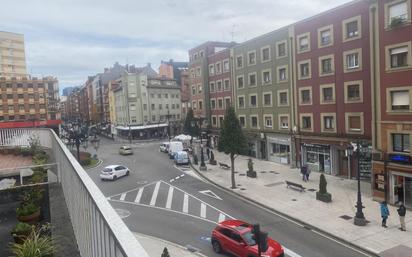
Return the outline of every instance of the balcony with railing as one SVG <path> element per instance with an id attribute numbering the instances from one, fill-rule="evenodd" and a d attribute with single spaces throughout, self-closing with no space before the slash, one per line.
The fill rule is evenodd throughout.
<path id="1" fill-rule="evenodd" d="M 48 192 L 47 206 L 49 207 L 49 212 L 52 228 L 51 235 L 53 239 L 58 239 L 57 252 L 54 256 L 109 257 L 149 257 L 146 252 L 109 203 L 100 190 L 60 139 L 55 132 L 49 129 L 0 129 L 0 156 L 5 149 L 10 149 L 18 147 L 29 148 L 32 138 L 36 138 L 42 150 L 49 155 L 49 162 L 46 166 L 47 174 L 47 181 L 41 184 Z M 28 166 L 6 170 L 0 162 L 0 184 L 10 174 L 21 178 L 19 183 L 11 187 L 0 187 L 0 198 L 7 190 L 14 191 L 29 185 L 24 184 L 24 178 L 33 166 Z M 70 227 L 74 249 L 69 249 L 61 239 L 59 232 Z M 55 217 L 60 217 L 62 212 L 66 212 L 67 222 L 54 222 Z M 0 207 L 5 203 L 0 201 Z"/>

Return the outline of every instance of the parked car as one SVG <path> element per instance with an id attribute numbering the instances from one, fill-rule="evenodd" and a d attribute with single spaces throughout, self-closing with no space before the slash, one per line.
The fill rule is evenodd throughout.
<path id="1" fill-rule="evenodd" d="M 169 155 L 170 159 L 173 159 L 175 154 L 176 153 L 180 151 L 183 151 L 183 146 L 182 142 L 178 141 L 172 141 L 171 143 L 170 141 L 169 148 Z"/>
<path id="2" fill-rule="evenodd" d="M 220 253 L 227 252 L 239 257 L 243 257 L 258 256 L 258 250 L 257 245 L 252 232 L 252 225 L 240 220 L 225 220 L 217 225 L 217 226 L 212 232 L 211 242 L 213 247 L 213 249 L 216 253 Z M 279 243 L 272 239 L 268 237 L 267 243 L 269 248 L 264 252 L 262 252 L 262 256 L 273 257 L 284 257 L 284 249 Z"/>
<path id="3" fill-rule="evenodd" d="M 179 151 L 175 153 L 174 158 L 175 164 L 179 165 L 180 164 L 187 164 L 185 165 L 189 164 L 189 156 L 187 152 L 185 151 Z"/>
<path id="4" fill-rule="evenodd" d="M 171 143 L 167 142 L 164 142 L 162 143 L 161 144 L 159 150 L 161 152 L 168 153 L 169 148 L 169 144 Z"/>
<path id="5" fill-rule="evenodd" d="M 111 166 L 107 166 L 101 171 L 100 178 L 103 180 L 113 180 L 113 181 L 123 176 L 128 176 L 130 173 L 130 169 L 122 165 L 109 165 Z"/>
<path id="6" fill-rule="evenodd" d="M 121 146 L 119 150 L 119 154 L 124 155 L 128 155 L 133 154 L 132 148 L 129 146 Z"/>

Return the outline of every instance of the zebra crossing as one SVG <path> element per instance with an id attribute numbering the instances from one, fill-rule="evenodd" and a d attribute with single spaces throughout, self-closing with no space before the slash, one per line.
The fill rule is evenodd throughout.
<path id="1" fill-rule="evenodd" d="M 138 188 L 108 197 L 108 200 L 112 201 L 125 203 L 161 209 L 185 215 L 215 223 L 234 218 L 213 206 L 186 192 L 162 180 L 160 181 L 156 181 Z"/>

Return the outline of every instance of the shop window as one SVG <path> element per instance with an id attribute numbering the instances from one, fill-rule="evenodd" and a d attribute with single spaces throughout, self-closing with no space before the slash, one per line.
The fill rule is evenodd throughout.
<path id="1" fill-rule="evenodd" d="M 256 86 L 256 73 L 252 73 L 248 75 L 249 79 L 249 86 L 254 87 L 252 86 Z"/>
<path id="2" fill-rule="evenodd" d="M 272 128 L 273 124 L 272 123 L 272 116 L 267 115 L 269 116 L 264 116 L 265 127 L 268 128 Z"/>
<path id="3" fill-rule="evenodd" d="M 392 141 L 393 151 L 396 152 L 403 152 L 410 153 L 410 135 L 408 134 L 392 134 Z"/>
<path id="4" fill-rule="evenodd" d="M 391 110 L 393 111 L 397 111 L 410 110 L 410 94 L 409 90 L 394 90 L 390 92 L 391 104 Z"/>
<path id="5" fill-rule="evenodd" d="M 256 51 L 249 51 L 247 57 L 248 55 L 248 63 L 249 67 L 251 65 L 255 65 L 256 63 Z"/>
<path id="6" fill-rule="evenodd" d="M 271 143 L 271 149 L 272 151 L 271 155 L 278 157 L 288 157 L 289 155 L 290 149 L 289 145 L 278 144 L 276 143 Z"/>

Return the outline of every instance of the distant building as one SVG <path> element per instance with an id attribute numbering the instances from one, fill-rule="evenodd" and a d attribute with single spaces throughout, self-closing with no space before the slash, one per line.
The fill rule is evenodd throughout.
<path id="1" fill-rule="evenodd" d="M 26 60 L 25 56 L 24 35 L 15 33 L 7 32 L 0 31 L 0 77 L 12 78 L 10 77 L 22 78 L 27 76 Z"/>
<path id="2" fill-rule="evenodd" d="M 69 96 L 73 91 L 76 87 L 67 87 L 63 89 L 62 92 L 62 96 Z"/>

